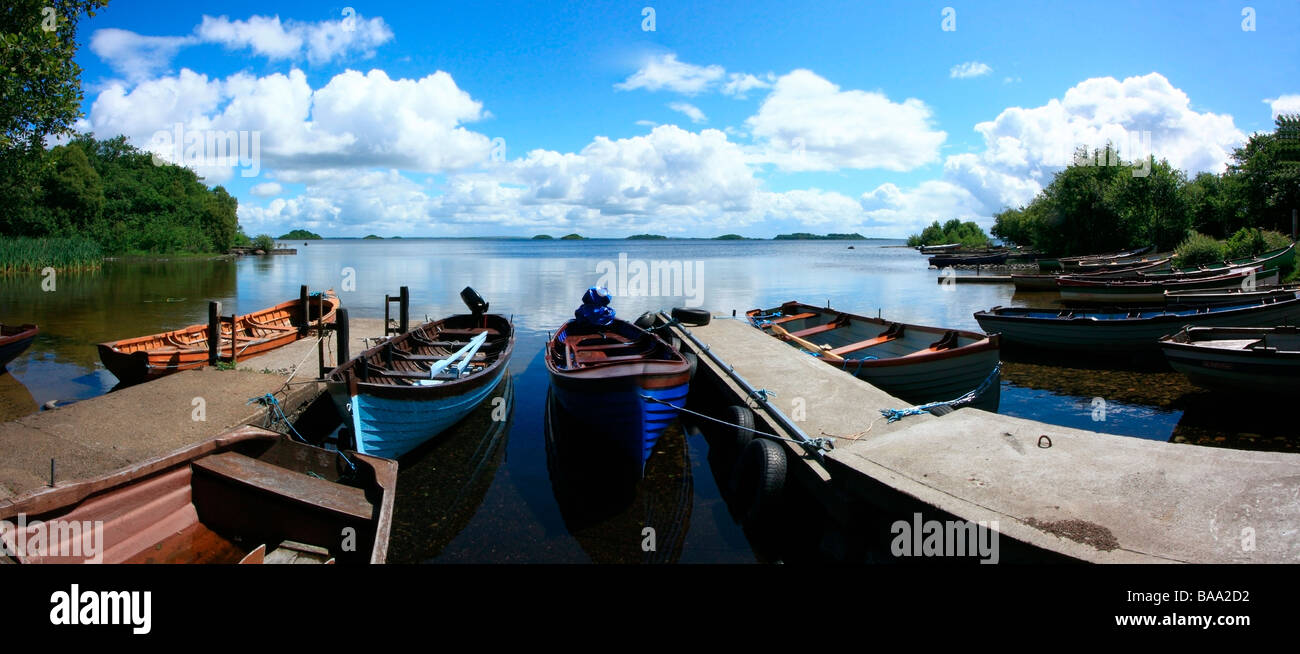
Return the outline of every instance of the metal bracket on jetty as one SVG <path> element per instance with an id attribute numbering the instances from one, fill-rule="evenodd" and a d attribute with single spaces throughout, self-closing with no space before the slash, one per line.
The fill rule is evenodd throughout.
<path id="1" fill-rule="evenodd" d="M 716 356 L 707 345 L 700 342 L 689 329 L 678 323 L 674 327 L 693 344 L 694 349 L 708 357 L 713 363 L 726 372 L 731 379 L 756 403 L 764 409 L 778 424 L 782 429 L 795 436 L 795 442 L 820 460 L 835 447 L 831 438 L 811 438 L 798 427 L 782 412 L 768 400 L 769 395 L 776 395 L 771 390 L 755 388 L 736 372 L 732 366 Z M 660 316 L 663 320 L 677 323 L 669 316 L 660 311 Z"/>

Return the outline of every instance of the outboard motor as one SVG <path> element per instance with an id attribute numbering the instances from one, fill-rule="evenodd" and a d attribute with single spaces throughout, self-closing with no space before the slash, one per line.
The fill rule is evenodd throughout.
<path id="1" fill-rule="evenodd" d="M 609 325 L 613 322 L 615 315 L 614 310 L 608 306 L 611 300 L 608 290 L 598 287 L 590 287 L 584 294 L 582 299 L 583 305 L 576 310 L 574 315 L 578 322 L 598 327 L 604 327 Z"/>
<path id="2" fill-rule="evenodd" d="M 487 312 L 489 305 L 473 288 L 466 286 L 460 293 L 461 299 L 471 312 L 476 318 L 480 317 Z"/>

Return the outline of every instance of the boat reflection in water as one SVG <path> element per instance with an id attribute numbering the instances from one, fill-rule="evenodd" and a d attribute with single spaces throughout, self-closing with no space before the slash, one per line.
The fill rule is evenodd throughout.
<path id="1" fill-rule="evenodd" d="M 694 497 L 694 483 L 686 441 L 678 423 L 669 426 L 658 440 L 653 456 L 648 458 L 642 479 L 629 468 L 611 467 L 607 462 L 620 460 L 622 452 L 610 451 L 610 440 L 585 431 L 575 419 L 562 409 L 552 394 L 548 394 L 545 427 L 547 462 L 553 491 L 566 527 L 595 563 L 675 563 L 680 559 L 688 530 Z"/>
<path id="2" fill-rule="evenodd" d="M 507 373 L 499 384 L 480 405 L 461 421 L 427 443 L 401 458 L 389 561 L 399 563 L 421 562 L 437 557 L 470 522 L 482 503 L 505 456 L 514 407 L 514 385 L 511 375 Z"/>

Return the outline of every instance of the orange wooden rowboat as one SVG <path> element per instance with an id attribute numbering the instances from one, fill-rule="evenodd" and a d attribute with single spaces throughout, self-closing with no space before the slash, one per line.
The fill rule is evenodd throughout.
<path id="1" fill-rule="evenodd" d="M 183 370 L 203 367 L 209 362 L 208 325 L 200 324 L 173 331 L 98 344 L 101 361 L 123 384 L 135 384 Z M 300 299 L 291 300 L 263 310 L 236 317 L 233 349 L 229 321 L 221 325 L 219 357 L 229 360 L 234 353 L 240 359 L 259 355 L 292 343 L 306 336 L 311 328 L 319 323 L 333 324 L 340 301 L 331 289 L 320 295 L 313 295 L 308 298 L 308 323 L 303 323 Z"/>

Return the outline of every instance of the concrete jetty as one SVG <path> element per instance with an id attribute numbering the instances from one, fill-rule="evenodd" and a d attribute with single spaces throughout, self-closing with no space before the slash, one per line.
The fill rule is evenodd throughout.
<path id="1" fill-rule="evenodd" d="M 792 474 L 840 520 L 853 521 L 855 504 L 890 510 L 917 505 L 975 523 L 996 521 L 1001 538 L 1071 559 L 1092 562 L 1300 563 L 1300 454 L 1235 450 L 1169 443 L 1061 427 L 967 408 L 943 416 L 919 415 L 888 423 L 879 410 L 909 405 L 750 326 L 745 320 L 715 319 L 707 326 L 686 328 L 752 386 L 773 392 L 771 400 L 785 415 L 803 417 L 796 425 L 810 437 L 835 437 L 835 449 L 819 460 L 792 443 L 784 443 Z M 700 369 L 744 403 L 744 394 L 709 357 L 700 356 Z M 778 435 L 790 436 L 769 420 L 765 421 Z"/>
<path id="2" fill-rule="evenodd" d="M 240 361 L 234 371 L 205 368 L 181 372 L 52 410 L 35 413 L 0 424 L 0 490 L 0 500 L 50 485 L 51 458 L 54 462 L 55 484 L 101 475 L 213 437 L 235 426 L 265 423 L 266 409 L 247 400 L 282 390 L 280 405 L 290 414 L 320 393 L 323 385 L 311 382 L 318 376 L 317 339 L 312 336 L 264 355 Z M 365 347 L 364 338 L 382 334 L 382 319 L 352 319 L 350 350 L 353 356 Z M 332 346 L 325 361 L 332 366 L 334 356 Z"/>

